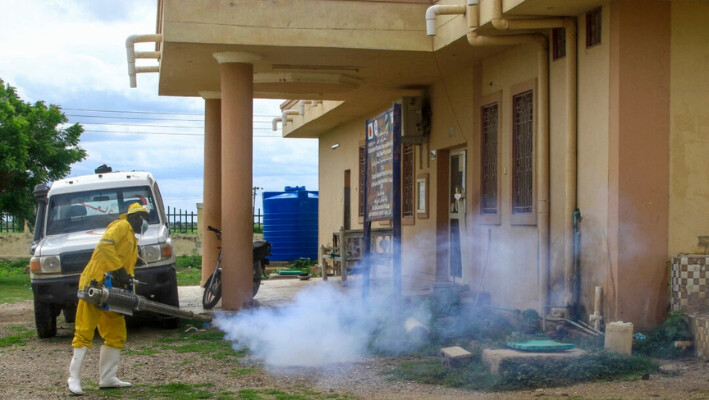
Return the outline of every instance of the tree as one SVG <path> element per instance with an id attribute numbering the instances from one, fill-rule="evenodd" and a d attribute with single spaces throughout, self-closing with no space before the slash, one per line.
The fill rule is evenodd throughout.
<path id="1" fill-rule="evenodd" d="M 29 220 L 33 218 L 36 202 L 32 193 L 35 185 L 62 178 L 69 173 L 71 164 L 83 160 L 87 152 L 78 146 L 80 136 L 84 130 L 79 124 L 63 127 L 69 121 L 57 105 L 47 105 L 42 101 L 31 104 L 19 98 L 14 88 L 0 79 L 0 211 L 22 220 Z"/>

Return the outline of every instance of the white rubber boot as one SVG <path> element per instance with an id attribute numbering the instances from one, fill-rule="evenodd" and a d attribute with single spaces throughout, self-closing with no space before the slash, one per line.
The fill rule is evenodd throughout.
<path id="1" fill-rule="evenodd" d="M 69 377 L 67 382 L 70 392 L 76 395 L 83 395 L 80 377 L 84 359 L 87 351 L 87 347 L 80 347 L 74 348 L 69 370 Z"/>
<path id="2" fill-rule="evenodd" d="M 100 359 L 99 363 L 100 371 L 100 377 L 99 388 L 107 388 L 126 387 L 131 386 L 131 383 L 121 381 L 116 377 L 120 355 L 120 349 L 104 345 L 102 345 L 100 351 Z"/>

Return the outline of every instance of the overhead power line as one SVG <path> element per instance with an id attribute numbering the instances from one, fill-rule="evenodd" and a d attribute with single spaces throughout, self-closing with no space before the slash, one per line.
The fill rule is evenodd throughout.
<path id="1" fill-rule="evenodd" d="M 139 120 L 156 120 L 179 121 L 204 122 L 204 119 L 191 119 L 169 118 L 160 118 L 156 117 L 154 118 L 136 117 L 114 116 L 89 115 L 64 114 L 68 117 L 87 118 L 110 119 L 116 119 Z"/>
<path id="2" fill-rule="evenodd" d="M 159 121 L 176 121 L 199 122 L 204 122 L 204 119 L 167 118 L 152 117 L 138 117 L 116 116 L 94 115 L 70 114 L 64 114 L 68 117 L 79 118 L 93 118 L 98 119 L 121 120 L 146 120 L 150 121 L 154 120 Z M 253 123 L 271 123 L 272 118 L 269 116 L 257 116 L 254 118 L 269 118 L 264 121 L 260 121 L 254 120 Z"/>
<path id="3" fill-rule="evenodd" d="M 164 125 L 142 124 L 134 124 L 112 123 L 89 123 L 81 122 L 80 125 L 87 125 L 108 126 L 112 126 L 135 127 L 154 127 L 169 128 L 173 128 L 186 129 L 184 128 L 193 129 L 203 129 L 203 126 L 190 126 L 168 125 Z"/>
<path id="4" fill-rule="evenodd" d="M 118 113 L 141 114 L 145 114 L 168 115 L 182 115 L 199 116 L 203 116 L 203 113 L 189 113 L 167 112 L 161 112 L 141 111 L 119 110 L 100 110 L 94 109 L 72 108 L 62 108 L 63 111 L 84 111 L 89 112 L 112 113 Z M 254 114 L 253 117 L 271 117 L 273 118 L 281 116 L 279 115 L 264 115 Z"/>
<path id="5" fill-rule="evenodd" d="M 87 130 L 83 132 L 86 133 L 112 134 L 117 134 L 121 135 L 126 134 L 149 135 L 156 135 L 179 136 L 204 136 L 204 134 L 192 133 L 161 132 L 142 132 L 134 131 L 136 132 L 120 131 L 107 131 L 91 130 Z M 282 135 L 262 135 L 256 134 L 251 137 L 264 138 L 282 138 Z"/>
<path id="6" fill-rule="evenodd" d="M 164 125 L 142 124 L 119 123 L 99 122 L 77 122 L 82 125 L 107 126 L 113 126 L 136 127 L 151 127 L 174 128 L 182 128 L 199 129 L 203 129 L 204 125 L 193 126 L 171 125 Z M 255 124 L 264 124 L 268 122 L 262 122 L 256 121 Z M 255 128 L 258 129 L 266 129 L 264 128 Z M 272 124 L 269 121 L 268 124 Z"/>

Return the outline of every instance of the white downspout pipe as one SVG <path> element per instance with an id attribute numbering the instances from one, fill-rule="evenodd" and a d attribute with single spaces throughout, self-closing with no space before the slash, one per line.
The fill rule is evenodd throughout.
<path id="1" fill-rule="evenodd" d="M 310 104 L 312 108 L 313 104 L 314 106 L 314 101 L 310 100 L 300 100 L 298 103 L 299 110 L 299 114 L 302 115 L 306 114 L 305 113 L 305 104 Z"/>
<path id="2" fill-rule="evenodd" d="M 576 280 L 580 278 L 576 275 L 578 271 L 574 271 L 574 245 L 573 214 L 577 206 L 577 195 L 578 181 L 577 177 L 578 159 L 577 153 L 578 127 L 578 90 L 577 67 L 577 31 L 575 22 L 569 18 L 565 20 L 566 46 L 566 94 L 567 116 L 566 120 L 565 183 L 564 222 L 564 239 L 565 249 L 564 264 L 566 292 L 569 302 L 577 300 L 575 294 Z"/>
<path id="3" fill-rule="evenodd" d="M 277 124 L 282 121 L 282 118 L 278 117 L 277 118 L 273 118 L 272 123 L 272 129 L 273 131 L 277 131 Z"/>
<path id="4" fill-rule="evenodd" d="M 461 15 L 465 14 L 466 10 L 466 6 L 462 5 L 435 5 L 428 8 L 425 15 L 426 21 L 426 30 L 428 36 L 435 36 L 436 32 L 436 23 L 435 25 L 437 15 Z"/>
<path id="5" fill-rule="evenodd" d="M 282 125 L 284 128 L 289 119 L 287 117 L 291 115 L 300 115 L 299 110 L 295 110 L 289 109 L 290 110 L 286 110 L 282 111 L 282 115 L 281 119 Z M 289 120 L 292 121 L 292 119 Z"/>
<path id="6" fill-rule="evenodd" d="M 160 59 L 160 52 L 155 51 L 149 52 L 135 52 L 135 43 L 144 42 L 160 42 L 162 39 L 162 34 L 145 34 L 143 35 L 131 35 L 126 40 L 126 48 L 128 71 L 131 88 L 137 88 L 137 83 L 136 74 L 144 72 L 159 72 L 159 66 L 136 67 L 135 62 L 136 58 L 143 58 Z"/>

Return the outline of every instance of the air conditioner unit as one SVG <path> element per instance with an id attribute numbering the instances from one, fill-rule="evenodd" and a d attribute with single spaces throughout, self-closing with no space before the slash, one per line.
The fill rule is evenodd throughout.
<path id="1" fill-rule="evenodd" d="M 428 116 L 424 115 L 424 102 L 423 97 L 419 96 L 413 97 L 403 97 L 396 102 L 401 104 L 401 121 L 402 127 L 401 142 L 407 144 L 421 144 L 428 141 L 429 137 L 425 124 Z"/>

